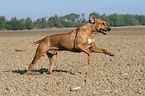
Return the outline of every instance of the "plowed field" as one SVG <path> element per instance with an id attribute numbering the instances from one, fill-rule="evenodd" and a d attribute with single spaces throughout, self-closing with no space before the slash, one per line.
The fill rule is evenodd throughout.
<path id="1" fill-rule="evenodd" d="M 99 33 L 95 34 L 96 46 L 107 49 L 107 50 L 112 52 L 116 55 L 114 57 L 110 57 L 110 56 L 98 53 L 93 53 L 92 63 L 90 66 L 88 63 L 88 58 L 87 54 L 83 53 L 74 53 L 65 51 L 63 52 L 58 52 L 57 62 L 53 71 L 52 75 L 46 74 L 49 65 L 49 61 L 47 56 L 42 57 L 34 66 L 32 71 L 36 74 L 28 75 L 24 75 L 27 71 L 29 64 L 33 58 L 37 47 L 36 45 L 27 50 L 23 52 L 16 52 L 15 49 L 22 49 L 33 42 L 40 39 L 52 34 L 63 33 L 69 32 L 74 29 L 56 29 L 34 30 L 30 31 L 26 30 L 22 31 L 6 31 L 0 32 L 0 96 L 104 96 L 115 96 L 113 95 L 120 96 L 145 96 L 145 27 L 124 27 L 122 28 L 114 28 L 106 35 L 104 35 Z"/>

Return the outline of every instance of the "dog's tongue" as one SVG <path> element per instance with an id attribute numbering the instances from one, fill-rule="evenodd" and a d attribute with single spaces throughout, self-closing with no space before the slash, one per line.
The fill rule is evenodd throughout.
<path id="1" fill-rule="evenodd" d="M 101 31 L 106 34 L 108 33 L 105 31 Z"/>
<path id="2" fill-rule="evenodd" d="M 103 30 L 101 30 L 102 33 L 107 34 L 107 32 Z"/>

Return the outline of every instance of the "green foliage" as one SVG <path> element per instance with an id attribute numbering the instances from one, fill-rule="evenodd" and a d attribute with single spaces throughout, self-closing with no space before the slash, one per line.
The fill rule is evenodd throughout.
<path id="1" fill-rule="evenodd" d="M 106 14 L 101 15 L 97 13 L 93 12 L 92 14 L 96 16 L 96 18 L 99 18 L 104 20 L 111 26 L 116 26 L 114 27 L 121 26 L 129 26 L 142 25 L 140 24 L 144 25 L 145 23 L 145 16 L 143 15 L 141 15 L 142 17 L 140 21 L 139 18 L 141 16 L 135 15 L 128 15 L 130 14 L 123 15 L 119 14 L 121 15 L 117 14 L 117 13 L 106 16 Z"/>
<path id="2" fill-rule="evenodd" d="M 53 18 L 53 16 L 49 18 L 48 23 L 50 26 L 51 27 L 56 27 L 57 25 L 58 28 L 62 28 L 64 26 L 62 25 L 63 21 L 62 18 L 58 17 L 56 14 Z"/>
<path id="3" fill-rule="evenodd" d="M 25 28 L 28 29 L 33 29 L 33 23 L 30 17 L 28 17 L 25 21 Z"/>
<path id="4" fill-rule="evenodd" d="M 115 13 L 116 14 L 112 14 L 108 16 L 110 21 L 110 26 L 121 26 L 122 25 L 121 22 L 122 18 L 121 20 L 121 16 Z"/>
<path id="5" fill-rule="evenodd" d="M 145 16 L 143 15 L 139 15 L 141 16 L 137 16 L 139 17 L 137 18 L 142 25 L 145 25 Z"/>
<path id="6" fill-rule="evenodd" d="M 25 29 L 25 24 L 24 19 L 19 20 L 18 21 L 16 17 L 12 17 L 11 20 L 6 23 L 5 28 L 8 30 L 21 30 Z"/>
<path id="7" fill-rule="evenodd" d="M 19 30 L 28 29 L 32 29 L 33 27 L 33 23 L 30 17 L 29 17 L 25 20 L 23 19 L 19 20 L 18 21 L 16 17 L 12 17 L 11 20 L 6 22 L 5 27 L 7 30 Z"/>
<path id="8" fill-rule="evenodd" d="M 34 27 L 39 29 L 44 28 L 48 28 L 48 24 L 46 20 L 47 17 L 44 17 L 42 18 L 37 19 L 37 21 L 34 21 Z"/>
<path id="9" fill-rule="evenodd" d="M 128 15 L 124 15 L 125 23 L 126 26 L 132 25 L 131 26 L 137 25 L 141 24 L 138 22 L 140 21 L 136 19 L 134 15 L 132 15 L 126 14 Z"/>
<path id="10" fill-rule="evenodd" d="M 7 21 L 5 17 L 4 16 L 0 16 L 0 30 L 6 29 L 9 30 L 19 30 L 28 29 L 39 28 L 37 29 L 46 28 L 55 27 L 59 28 L 66 27 L 78 27 L 88 22 L 85 20 L 85 16 L 83 12 L 81 15 L 81 16 L 78 14 L 73 13 L 60 17 L 56 15 L 49 18 L 46 17 L 40 18 L 33 22 L 30 17 L 29 17 L 25 19 L 27 20 L 23 19 L 18 20 L 17 17 L 12 17 L 10 21 Z M 145 25 L 145 17 L 144 15 L 140 15 L 120 14 L 115 13 L 115 14 L 108 15 L 108 16 L 105 14 L 100 15 L 100 14 L 93 12 L 92 14 L 96 16 L 97 19 L 102 19 L 106 21 L 110 26 L 130 26 L 141 25 Z"/>
<path id="11" fill-rule="evenodd" d="M 53 27 L 57 26 L 58 28 L 62 28 L 62 19 L 56 15 L 53 17 L 51 18 L 53 18 L 53 22 L 54 26 Z"/>
<path id="12" fill-rule="evenodd" d="M 78 26 L 82 25 L 82 23 L 76 22 L 74 22 L 78 20 L 78 15 L 76 14 L 71 14 L 61 17 L 56 16 L 58 15 L 53 16 L 48 19 L 48 23 L 49 27 L 55 27 L 59 28 L 66 27 L 80 27 Z M 69 18 L 69 16 L 70 16 L 70 17 Z M 84 20 L 84 22 L 85 22 L 85 21 Z"/>
<path id="13" fill-rule="evenodd" d="M 97 18 L 99 19 L 100 18 L 100 14 L 93 12 L 94 13 L 90 13 L 92 14 Z"/>
<path id="14" fill-rule="evenodd" d="M 7 21 L 5 17 L 4 16 L 0 16 L 0 30 L 4 29 Z"/>
<path id="15" fill-rule="evenodd" d="M 72 22 L 73 21 L 77 21 L 80 16 L 81 15 L 77 14 L 72 13 L 64 16 L 65 20 Z"/>
<path id="16" fill-rule="evenodd" d="M 23 19 L 19 20 L 17 20 L 17 26 L 18 24 L 17 30 L 21 30 L 25 29 L 25 20 Z"/>

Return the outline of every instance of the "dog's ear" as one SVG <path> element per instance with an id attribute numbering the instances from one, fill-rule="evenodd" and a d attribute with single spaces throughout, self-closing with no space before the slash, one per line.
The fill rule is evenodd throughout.
<path id="1" fill-rule="evenodd" d="M 92 14 L 91 13 L 89 17 L 89 21 L 92 25 L 93 24 L 97 21 L 96 17 Z"/>

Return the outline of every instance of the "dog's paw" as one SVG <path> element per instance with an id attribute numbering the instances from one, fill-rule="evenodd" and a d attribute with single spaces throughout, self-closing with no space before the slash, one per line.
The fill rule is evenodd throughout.
<path id="1" fill-rule="evenodd" d="M 115 56 L 115 54 L 113 53 L 111 53 L 110 56 Z"/>

